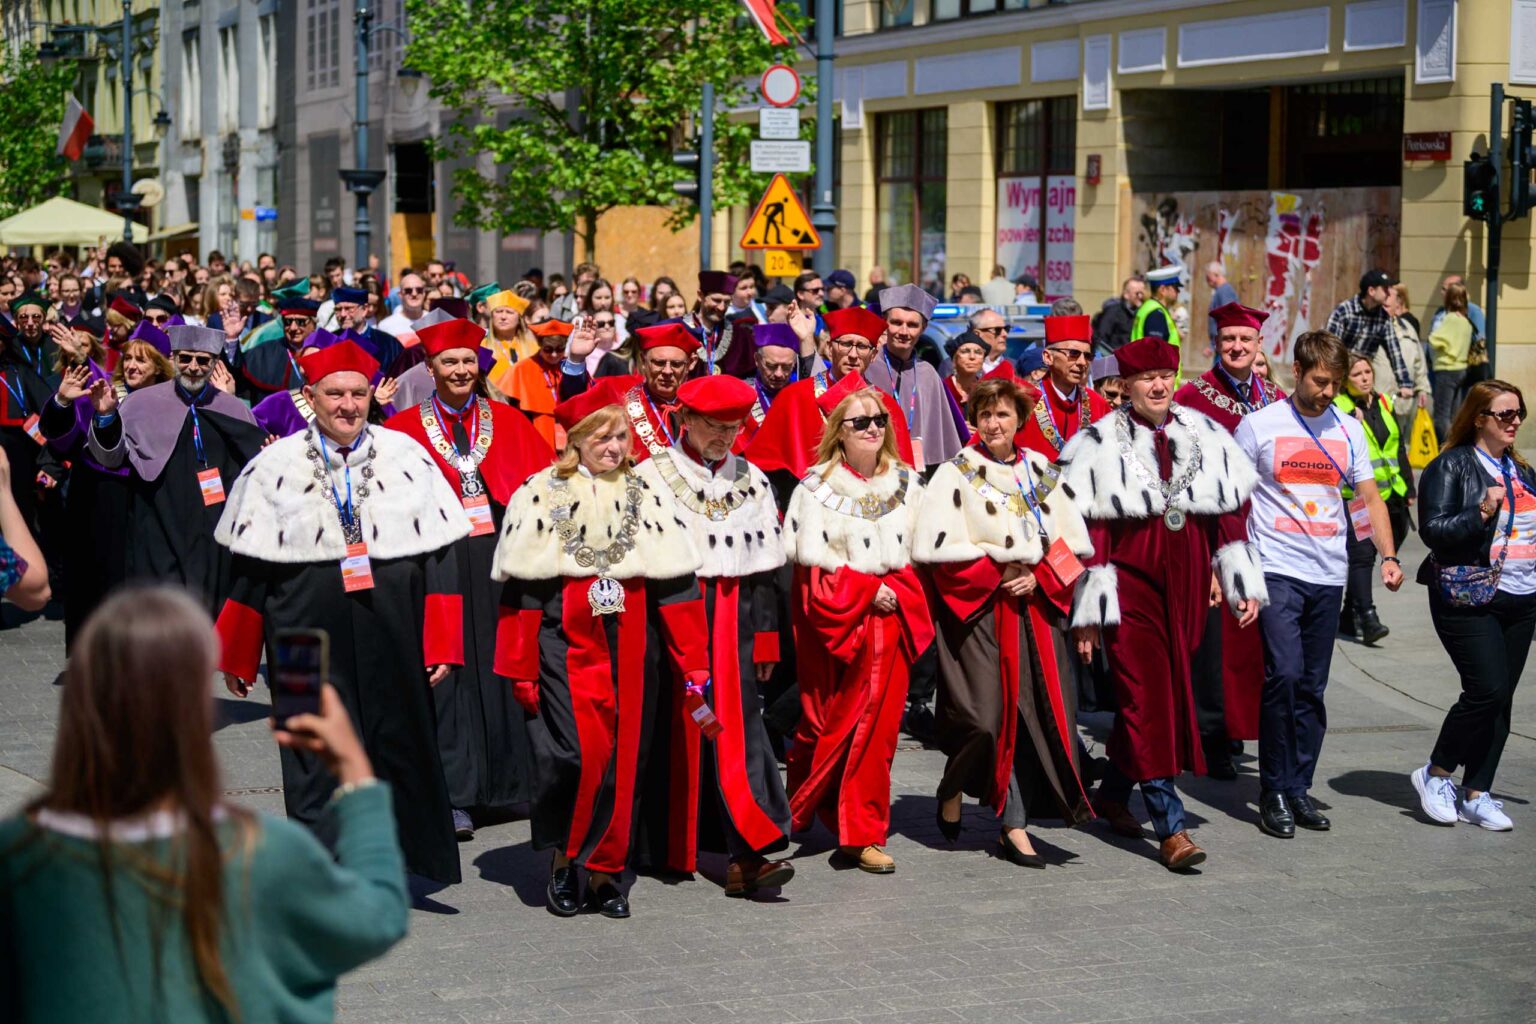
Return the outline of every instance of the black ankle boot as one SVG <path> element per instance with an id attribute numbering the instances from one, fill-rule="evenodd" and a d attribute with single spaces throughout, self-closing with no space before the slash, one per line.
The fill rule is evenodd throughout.
<path id="1" fill-rule="evenodd" d="M 1372 607 L 1361 612 L 1358 617 L 1361 643 L 1372 646 L 1390 634 L 1389 628 L 1382 624 L 1376 610 Z"/>

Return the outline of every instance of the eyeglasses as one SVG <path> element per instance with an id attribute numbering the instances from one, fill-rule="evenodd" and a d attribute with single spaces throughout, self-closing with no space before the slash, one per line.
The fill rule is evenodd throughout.
<path id="1" fill-rule="evenodd" d="M 824 286 L 818 285 L 819 286 L 801 288 L 801 291 L 813 294 L 819 294 L 824 293 L 825 289 Z"/>
<path id="2" fill-rule="evenodd" d="M 425 294 L 426 290 L 425 287 L 401 287 L 400 292 L 404 295 L 420 295 Z"/>
<path id="3" fill-rule="evenodd" d="M 1508 425 L 1518 420 L 1523 421 L 1526 415 L 1526 411 L 1522 408 L 1504 410 L 1496 412 L 1490 409 L 1485 411 L 1483 414 L 1497 419 L 1500 423 Z"/>
<path id="4" fill-rule="evenodd" d="M 181 352 L 177 352 L 174 359 L 178 365 L 193 365 L 205 367 L 211 366 L 214 358 L 211 354 Z"/>
<path id="5" fill-rule="evenodd" d="M 285 328 L 304 327 L 308 327 L 312 322 L 312 318 L 308 317 L 283 317 L 283 324 Z"/>
<path id="6" fill-rule="evenodd" d="M 30 323 L 35 322 L 40 323 L 45 319 L 44 314 L 38 313 L 17 313 L 15 319 L 19 322 Z"/>
<path id="7" fill-rule="evenodd" d="M 851 426 L 856 433 L 869 429 L 872 425 L 882 430 L 886 429 L 890 418 L 888 412 L 874 415 L 866 415 L 846 418 L 842 421 L 844 426 Z"/>
<path id="8" fill-rule="evenodd" d="M 592 327 L 599 330 L 610 329 L 614 329 L 616 325 L 615 319 L 593 319 L 591 322 Z"/>
<path id="9" fill-rule="evenodd" d="M 995 326 L 979 327 L 972 328 L 975 332 L 989 334 L 1006 333 L 1007 329 L 1007 325 L 999 325 Z"/>
<path id="10" fill-rule="evenodd" d="M 1058 356 L 1067 358 L 1069 362 L 1083 361 L 1087 361 L 1091 359 L 1091 350 L 1080 350 L 1065 348 L 1054 346 L 1048 346 L 1046 350 Z"/>
<path id="11" fill-rule="evenodd" d="M 168 322 L 171 317 L 171 314 L 155 311 L 145 313 L 145 319 L 153 325 L 159 326 Z"/>
<path id="12" fill-rule="evenodd" d="M 840 339 L 835 339 L 830 343 L 834 346 L 844 349 L 851 350 L 860 354 L 872 354 L 875 350 L 875 346 L 862 342 L 850 342 Z"/>

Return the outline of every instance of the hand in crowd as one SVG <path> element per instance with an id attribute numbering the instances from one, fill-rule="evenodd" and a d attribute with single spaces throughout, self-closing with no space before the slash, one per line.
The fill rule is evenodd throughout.
<path id="1" fill-rule="evenodd" d="M 1250 627 L 1258 618 L 1260 607 L 1258 599 L 1250 598 L 1238 603 L 1239 629 Z"/>
<path id="2" fill-rule="evenodd" d="M 213 369 L 210 375 L 210 381 L 217 389 L 231 395 L 235 394 L 236 384 L 235 379 L 226 364 L 221 360 L 216 359 L 213 365 Z"/>
<path id="3" fill-rule="evenodd" d="M 61 376 L 57 394 L 59 401 L 66 405 L 72 404 L 75 400 L 91 393 L 92 389 L 90 378 L 90 366 L 82 365 L 67 368 Z"/>
<path id="4" fill-rule="evenodd" d="M 592 352 L 596 345 L 597 339 L 595 330 L 591 327 L 589 318 L 582 316 L 577 318 L 573 332 L 569 338 L 567 348 L 567 358 L 574 362 L 582 360 Z"/>
<path id="5" fill-rule="evenodd" d="M 263 448 L 268 446 L 281 439 L 277 434 L 268 434 L 261 444 Z"/>
<path id="6" fill-rule="evenodd" d="M 1011 596 L 1016 597 L 1027 597 L 1035 591 L 1037 585 L 1035 576 L 1029 568 L 1017 563 L 1010 563 L 1005 567 L 1000 584 L 1000 589 Z"/>
<path id="7" fill-rule="evenodd" d="M 895 592 L 882 582 L 872 600 L 872 606 L 876 611 L 884 613 L 894 613 L 899 607 Z"/>
<path id="8" fill-rule="evenodd" d="M 518 704 L 530 715 L 537 716 L 540 712 L 540 693 L 538 681 L 513 681 L 513 695 Z"/>
<path id="9" fill-rule="evenodd" d="M 1420 409 L 1426 409 L 1428 406 L 1428 396 L 1421 392 L 1417 394 L 1417 407 Z"/>
<path id="10" fill-rule="evenodd" d="M 320 759 L 342 784 L 357 783 L 374 777 L 372 766 L 337 692 L 330 684 L 322 684 L 320 695 L 320 713 L 295 715 L 280 723 L 272 722 L 274 738 L 279 745 L 313 754 Z"/>
<path id="11" fill-rule="evenodd" d="M 1209 599 L 1209 608 L 1219 608 L 1223 600 L 1223 591 L 1218 577 L 1214 572 L 1211 577 L 1211 581 Z"/>
<path id="12" fill-rule="evenodd" d="M 428 681 L 430 686 L 435 686 L 441 682 L 449 673 L 451 666 L 444 664 L 431 666 L 428 671 Z"/>
<path id="13" fill-rule="evenodd" d="M 1391 591 L 1396 592 L 1404 582 L 1404 574 L 1396 561 L 1383 561 L 1380 574 L 1383 584 Z"/>
<path id="14" fill-rule="evenodd" d="M 58 486 L 58 481 L 44 471 L 39 471 L 36 475 L 35 482 L 38 487 L 44 490 L 52 490 Z"/>
<path id="15" fill-rule="evenodd" d="M 398 381 L 393 377 L 384 377 L 375 388 L 374 397 L 380 406 L 388 405 L 393 399 L 398 390 Z"/>
<path id="16" fill-rule="evenodd" d="M 118 406 L 118 402 L 116 393 L 110 382 L 104 379 L 99 379 L 90 385 L 89 394 L 94 413 L 99 416 L 105 416 L 115 412 Z"/>
<path id="17" fill-rule="evenodd" d="M 800 305 L 798 301 L 791 304 L 787 322 L 801 343 L 801 355 L 814 354 L 815 336 L 815 313 Z"/>
<path id="18" fill-rule="evenodd" d="M 45 323 L 45 330 L 59 348 L 72 357 L 79 357 L 81 353 L 81 347 L 73 330 L 64 324 L 56 322 Z"/>
<path id="19" fill-rule="evenodd" d="M 248 696 L 253 686 L 252 682 L 240 678 L 232 673 L 226 671 L 221 674 L 226 688 L 233 696 L 244 698 Z"/>
<path id="20" fill-rule="evenodd" d="M 1095 648 L 1101 645 L 1101 629 L 1097 626 L 1073 627 L 1073 636 L 1076 643 L 1077 651 L 1082 662 L 1086 664 L 1092 661 Z"/>
<path id="21" fill-rule="evenodd" d="M 1485 522 L 1497 515 L 1506 497 L 1506 488 L 1501 485 L 1494 485 L 1487 488 L 1484 500 L 1481 505 L 1482 516 Z"/>
<path id="22" fill-rule="evenodd" d="M 764 683 L 770 680 L 777 666 L 777 662 L 754 662 L 754 669 L 755 678 L 758 683 Z"/>
<path id="23" fill-rule="evenodd" d="M 222 324 L 226 337 L 231 339 L 238 338 L 243 332 L 245 325 L 245 319 L 240 310 L 238 303 L 231 301 L 224 304 L 220 311 Z"/>

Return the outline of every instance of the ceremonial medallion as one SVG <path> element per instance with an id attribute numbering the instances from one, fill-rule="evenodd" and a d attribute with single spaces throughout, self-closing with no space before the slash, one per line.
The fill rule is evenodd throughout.
<path id="1" fill-rule="evenodd" d="M 618 613 L 625 611 L 624 588 L 618 580 L 605 576 L 598 576 L 590 586 L 588 592 L 589 603 L 594 616 L 599 616 Z"/>
<path id="2" fill-rule="evenodd" d="M 1184 512 L 1176 508 L 1169 508 L 1162 517 L 1166 527 L 1171 531 L 1177 532 L 1183 529 L 1186 523 L 1186 516 Z"/>

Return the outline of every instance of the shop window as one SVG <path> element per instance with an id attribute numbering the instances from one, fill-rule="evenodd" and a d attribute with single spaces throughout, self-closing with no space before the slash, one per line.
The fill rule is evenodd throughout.
<path id="1" fill-rule="evenodd" d="M 943 294 L 946 258 L 945 245 L 947 190 L 947 112 L 944 108 L 879 115 L 877 122 L 877 258 L 890 280 L 900 283 L 916 282 L 935 295 Z"/>
<path id="2" fill-rule="evenodd" d="M 1001 11 L 1026 9 L 1029 0 L 931 0 L 930 21 L 940 21 L 995 13 Z"/>
<path id="3" fill-rule="evenodd" d="M 1285 89 L 1284 188 L 1303 188 L 1400 185 L 1402 168 L 1403 80 L 1399 77 L 1296 85 Z"/>
<path id="4" fill-rule="evenodd" d="M 1046 301 L 1071 294 L 1076 192 L 1076 101 L 1073 96 L 999 104 L 996 111 L 997 209 L 996 260 L 1011 280 L 1028 273 L 1042 286 L 1036 297 Z"/>

